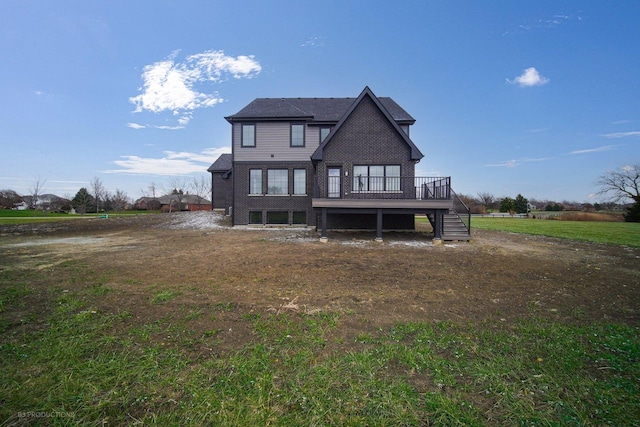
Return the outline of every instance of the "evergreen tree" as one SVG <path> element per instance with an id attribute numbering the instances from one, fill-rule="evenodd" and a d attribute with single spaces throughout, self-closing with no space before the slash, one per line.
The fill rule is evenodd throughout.
<path id="1" fill-rule="evenodd" d="M 640 222 L 640 197 L 636 197 L 638 198 L 634 198 L 635 203 L 626 208 L 626 212 L 623 215 L 626 222 Z"/>
<path id="2" fill-rule="evenodd" d="M 501 200 L 499 212 L 513 212 L 515 209 L 515 205 L 514 207 L 515 202 L 513 198 L 508 197 L 506 197 Z"/>
<path id="3" fill-rule="evenodd" d="M 514 209 L 516 213 L 520 214 L 524 214 L 528 213 L 528 199 L 527 199 L 520 194 L 518 194 L 514 201 Z"/>
<path id="4" fill-rule="evenodd" d="M 73 199 L 71 203 L 73 207 L 78 213 L 83 214 L 87 213 L 90 210 L 95 210 L 95 200 L 93 196 L 83 186 L 77 193 Z"/>

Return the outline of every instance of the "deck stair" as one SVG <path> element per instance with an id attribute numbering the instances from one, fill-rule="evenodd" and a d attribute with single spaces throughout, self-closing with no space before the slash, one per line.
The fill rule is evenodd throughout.
<path id="1" fill-rule="evenodd" d="M 447 241 L 468 241 L 472 239 L 470 232 L 461 217 L 453 209 L 443 215 L 442 231 L 441 236 L 442 240 Z M 432 227 L 435 227 L 435 223 L 433 215 L 427 215 Z"/>
<path id="2" fill-rule="evenodd" d="M 467 241 L 471 239 L 471 235 L 467 227 L 455 211 L 451 212 L 450 213 L 443 215 L 443 226 L 442 239 L 446 241 L 461 240 L 467 240 Z"/>

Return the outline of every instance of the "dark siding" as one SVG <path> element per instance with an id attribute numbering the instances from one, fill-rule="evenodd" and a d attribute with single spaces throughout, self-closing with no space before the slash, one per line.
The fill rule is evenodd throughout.
<path id="1" fill-rule="evenodd" d="M 266 221 L 268 211 L 287 211 L 289 215 L 289 223 L 293 222 L 293 212 L 306 212 L 307 225 L 315 225 L 315 217 L 311 206 L 313 191 L 313 187 L 315 180 L 314 169 L 310 161 L 306 162 L 287 162 L 235 163 L 233 172 L 235 183 L 235 197 L 233 214 L 234 218 L 234 225 L 244 225 L 249 224 L 249 211 L 259 211 L 263 213 L 263 220 Z M 263 169 L 263 192 L 266 192 L 268 169 L 287 169 L 289 173 L 289 195 L 278 196 L 260 195 L 249 195 L 249 169 Z M 292 195 L 293 191 L 293 169 L 307 169 L 306 185 L 307 189 L 307 195 Z"/>
<path id="2" fill-rule="evenodd" d="M 214 209 L 225 209 L 225 214 L 229 215 L 229 209 L 232 205 L 232 181 L 230 175 L 227 179 L 223 179 L 225 172 L 212 172 L 212 204 Z"/>

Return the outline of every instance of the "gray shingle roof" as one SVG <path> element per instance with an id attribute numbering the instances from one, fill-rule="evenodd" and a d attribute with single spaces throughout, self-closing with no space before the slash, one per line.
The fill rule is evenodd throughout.
<path id="1" fill-rule="evenodd" d="M 221 154 L 218 158 L 207 170 L 210 172 L 225 172 L 232 169 L 232 154 Z"/>
<path id="2" fill-rule="evenodd" d="M 237 113 L 225 118 L 230 122 L 238 120 L 267 119 L 310 119 L 316 122 L 338 122 L 355 101 L 358 98 L 257 98 Z M 379 97 L 380 101 L 389 112 L 396 122 L 413 124 L 416 120 L 411 116 L 390 97 Z"/>

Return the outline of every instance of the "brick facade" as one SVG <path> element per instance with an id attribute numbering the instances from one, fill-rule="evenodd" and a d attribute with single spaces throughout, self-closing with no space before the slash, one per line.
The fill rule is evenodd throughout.
<path id="1" fill-rule="evenodd" d="M 262 223 L 266 225 L 269 212 L 288 212 L 288 224 L 294 224 L 294 213 L 305 213 L 306 219 L 306 225 L 315 225 L 315 216 L 312 211 L 311 202 L 315 178 L 312 162 L 289 162 L 235 163 L 233 174 L 234 178 L 235 196 L 233 214 L 234 225 L 245 225 L 250 223 L 250 212 L 262 212 Z M 269 169 L 287 169 L 289 190 L 287 195 L 267 195 L 267 177 Z M 306 183 L 306 195 L 293 195 L 293 169 L 303 169 L 307 170 Z M 250 195 L 250 185 L 249 174 L 251 169 L 262 169 L 262 195 Z"/>
<path id="2" fill-rule="evenodd" d="M 354 165 L 400 165 L 400 176 L 413 177 L 415 172 L 415 161 L 410 159 L 410 148 L 369 97 L 365 97 L 348 119 L 333 137 L 325 149 L 323 155 L 323 161 L 318 164 L 317 169 L 320 194 L 326 194 L 327 181 L 326 172 L 326 167 L 342 167 L 342 198 L 352 198 L 352 190 L 353 180 L 351 175 Z M 384 198 L 385 194 L 373 193 L 368 197 L 375 198 Z M 405 186 L 402 191 L 412 192 L 414 188 Z M 368 195 L 359 194 L 360 199 Z M 413 196 L 408 193 L 408 197 Z"/>
<path id="3" fill-rule="evenodd" d="M 231 176 L 226 172 L 212 172 L 212 205 L 213 209 L 224 209 L 225 214 L 229 215 L 229 208 L 233 205 L 232 184 Z"/>

